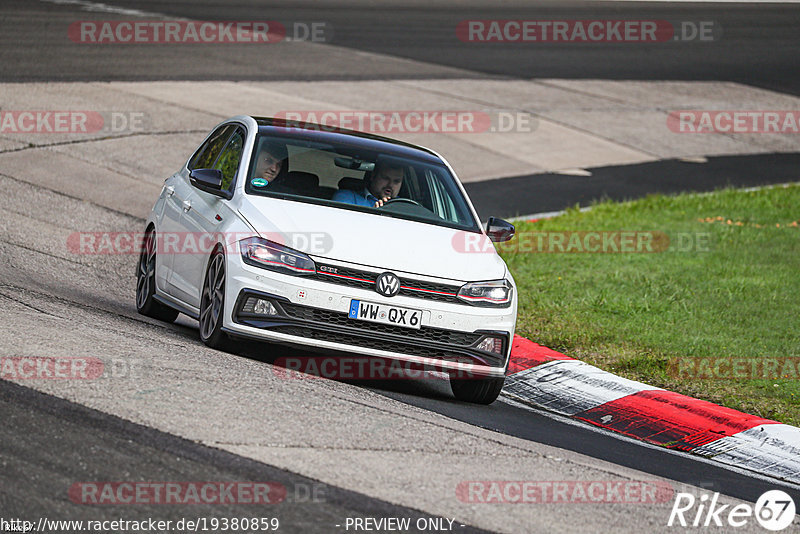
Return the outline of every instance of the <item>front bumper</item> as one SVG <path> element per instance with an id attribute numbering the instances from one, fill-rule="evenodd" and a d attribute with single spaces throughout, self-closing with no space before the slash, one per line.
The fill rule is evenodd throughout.
<path id="1" fill-rule="evenodd" d="M 409 296 L 399 296 L 388 299 L 365 288 L 343 287 L 319 280 L 280 274 L 246 265 L 238 257 L 229 257 L 229 275 L 226 290 L 225 331 L 233 335 L 325 350 L 338 351 L 401 360 L 444 370 L 462 371 L 487 376 L 505 376 L 516 314 L 516 301 L 509 308 L 488 310 L 451 303 L 427 301 Z M 415 329 L 350 319 L 347 313 L 350 301 L 355 299 L 423 310 L 421 329 Z M 272 303 L 278 313 L 270 316 L 257 315 L 244 309 L 247 299 L 253 295 Z M 476 346 L 487 336 L 497 337 L 503 340 L 500 354 L 480 350 Z"/>

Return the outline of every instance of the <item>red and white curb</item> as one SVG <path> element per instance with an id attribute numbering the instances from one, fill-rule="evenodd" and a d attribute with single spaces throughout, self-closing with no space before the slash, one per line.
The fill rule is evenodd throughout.
<path id="1" fill-rule="evenodd" d="M 516 335 L 512 347 L 510 364 L 503 395 L 515 400 L 595 425 L 599 427 L 653 444 L 709 458 L 719 462 L 796 483 L 800 483 L 800 428 L 762 418 L 620 377 L 537 344 Z"/>

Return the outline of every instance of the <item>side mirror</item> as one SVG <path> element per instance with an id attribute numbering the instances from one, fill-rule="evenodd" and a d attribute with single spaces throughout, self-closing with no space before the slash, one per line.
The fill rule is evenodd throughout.
<path id="1" fill-rule="evenodd" d="M 190 172 L 190 181 L 193 186 L 203 191 L 222 198 L 229 199 L 233 196 L 227 191 L 222 190 L 222 171 L 214 169 L 195 169 Z"/>
<path id="2" fill-rule="evenodd" d="M 515 233 L 515 227 L 510 223 L 502 219 L 490 217 L 487 223 L 486 230 L 486 234 L 492 242 L 503 242 L 508 241 L 514 237 Z"/>

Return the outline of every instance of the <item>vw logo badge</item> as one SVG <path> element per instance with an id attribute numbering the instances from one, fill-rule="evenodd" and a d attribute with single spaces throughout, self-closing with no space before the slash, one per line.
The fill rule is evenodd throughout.
<path id="1" fill-rule="evenodd" d="M 375 289 L 378 293 L 387 297 L 393 297 L 400 291 L 400 282 L 398 277 L 394 274 L 389 272 L 385 272 L 378 276 Z"/>

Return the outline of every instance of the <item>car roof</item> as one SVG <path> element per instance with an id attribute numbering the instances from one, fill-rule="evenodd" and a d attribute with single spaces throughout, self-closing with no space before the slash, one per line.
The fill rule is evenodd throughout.
<path id="1" fill-rule="evenodd" d="M 352 146 L 379 152 L 390 152 L 395 155 L 408 157 L 432 163 L 443 164 L 439 156 L 434 152 L 426 148 L 394 139 L 352 130 L 306 122 L 267 117 L 252 117 L 258 125 L 259 133 L 271 135 L 301 139 L 317 142 Z"/>

